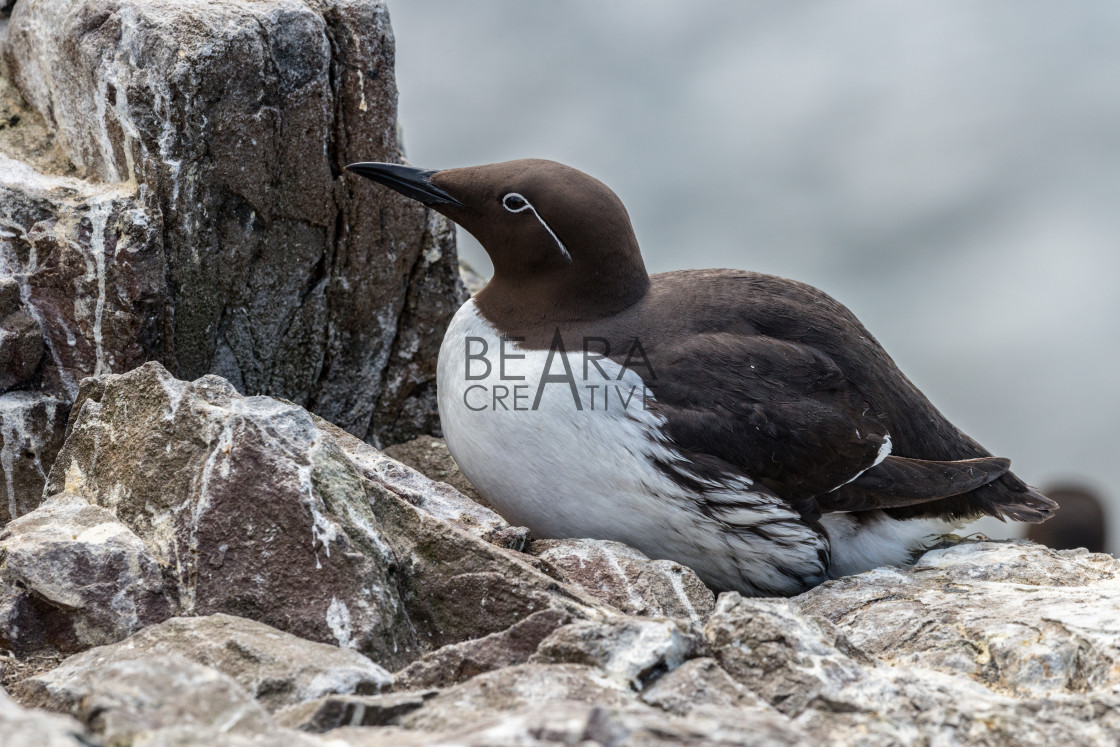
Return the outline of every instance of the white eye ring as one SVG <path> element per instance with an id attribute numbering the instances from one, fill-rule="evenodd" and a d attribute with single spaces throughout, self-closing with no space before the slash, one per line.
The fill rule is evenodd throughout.
<path id="1" fill-rule="evenodd" d="M 524 196 L 518 193 L 512 192 L 503 196 L 502 201 L 503 207 L 508 211 L 512 213 L 519 213 L 527 210 L 531 211 L 536 218 L 552 237 L 556 242 L 564 258 L 570 263 L 572 262 L 571 256 L 563 243 L 556 234 Z M 515 207 L 511 207 L 511 203 L 517 204 L 518 199 L 521 202 Z"/>

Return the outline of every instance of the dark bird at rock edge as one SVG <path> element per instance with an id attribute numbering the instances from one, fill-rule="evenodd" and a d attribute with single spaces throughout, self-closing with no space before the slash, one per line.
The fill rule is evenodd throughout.
<path id="1" fill-rule="evenodd" d="M 559 163 L 534 159 L 436 171 L 389 163 L 357 163 L 346 168 L 443 213 L 477 238 L 493 261 L 494 278 L 457 312 L 446 333 L 438 359 L 438 408 L 447 445 L 465 475 L 507 520 L 545 538 L 584 537 L 621 541 L 647 554 L 691 566 L 713 588 L 755 595 L 792 595 L 832 578 L 891 564 L 904 564 L 954 529 L 983 515 L 1029 522 L 1045 521 L 1057 505 L 1010 473 L 1008 459 L 995 457 L 949 422 L 908 379 L 852 313 L 822 291 L 792 280 L 739 270 L 691 270 L 648 275 L 626 209 L 611 189 L 588 175 Z"/>

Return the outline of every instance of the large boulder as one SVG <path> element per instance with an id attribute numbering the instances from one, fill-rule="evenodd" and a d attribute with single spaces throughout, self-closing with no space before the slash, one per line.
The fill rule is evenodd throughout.
<path id="1" fill-rule="evenodd" d="M 258 620 L 303 637 L 357 649 L 394 669 L 416 644 L 393 578 L 397 566 L 367 499 L 365 483 L 333 439 L 324 436 L 304 409 L 265 397 L 242 397 L 227 381 L 211 375 L 192 383 L 175 380 L 158 363 L 149 363 L 127 374 L 84 380 L 69 426 L 69 434 L 48 479 L 47 496 L 70 491 L 108 509 L 143 540 L 168 567 L 174 581 L 173 596 L 177 614 L 196 615 L 224 612 Z"/>
<path id="2" fill-rule="evenodd" d="M 359 160 L 400 161 L 393 41 L 387 10 L 380 0 L 117 0 L 44 0 L 14 3 L 0 29 L 0 103 L 21 125 L 0 138 L 0 277 L 16 280 L 18 300 L 0 286 L 0 392 L 13 388 L 53 398 L 69 404 L 83 376 L 126 371 L 148 360 L 159 360 L 184 379 L 218 373 L 243 392 L 272 394 L 302 404 L 371 443 L 399 441 L 439 429 L 434 392 L 434 362 L 446 323 L 467 294 L 458 275 L 452 227 L 444 218 L 388 190 L 347 179 L 342 166 Z M 43 483 L 29 474 L 22 448 L 3 446 L 16 457 L 0 461 L 16 509 L 36 503 Z M 34 429 L 35 456 L 49 469 L 55 422 Z M 14 433 L 7 406 L 0 404 L 0 434 Z"/>
<path id="3" fill-rule="evenodd" d="M 251 618 L 310 640 L 356 649 L 393 671 L 434 649 L 503 631 L 536 612 L 553 608 L 576 618 L 610 614 L 601 603 L 533 568 L 532 558 L 488 542 L 482 537 L 506 525 L 493 513 L 383 456 L 379 451 L 292 404 L 265 397 L 243 397 L 226 381 L 211 375 L 190 383 L 177 380 L 155 362 L 126 373 L 83 380 L 69 425 L 69 433 L 48 478 L 46 495 L 76 494 L 124 524 L 163 565 L 175 615 L 204 615 L 221 612 Z"/>

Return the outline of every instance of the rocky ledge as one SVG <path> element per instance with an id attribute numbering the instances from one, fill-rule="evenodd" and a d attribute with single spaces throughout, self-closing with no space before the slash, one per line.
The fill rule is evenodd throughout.
<path id="1" fill-rule="evenodd" d="M 0 645 L 3 649 L 0 725 L 5 745 L 298 745 L 851 744 L 1114 744 L 1120 726 L 1120 563 L 1108 556 L 1050 550 L 1027 543 L 972 541 L 933 550 L 908 569 L 885 568 L 826 584 L 794 599 L 746 599 L 729 592 L 716 599 L 689 569 L 615 543 L 589 539 L 537 541 L 445 483 L 436 482 L 292 403 L 263 396 L 245 397 L 216 375 L 180 382 L 155 362 L 128 373 L 83 379 L 40 503 L 0 531 Z M 462 479 L 438 441 L 427 439 L 395 452 L 441 476 Z"/>

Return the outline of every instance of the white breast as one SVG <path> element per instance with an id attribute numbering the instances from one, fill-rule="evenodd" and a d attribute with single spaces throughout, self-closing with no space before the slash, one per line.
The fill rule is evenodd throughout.
<path id="1" fill-rule="evenodd" d="M 538 537 L 588 537 L 623 541 L 655 558 L 668 558 L 686 564 L 719 588 L 788 593 L 806 582 L 820 581 L 827 571 L 818 552 L 827 542 L 800 521 L 798 515 L 775 497 L 753 490 L 746 478 L 707 483 L 702 495 L 690 494 L 654 465 L 683 462 L 661 435 L 661 418 L 645 406 L 651 400 L 639 375 L 606 358 L 598 362 L 606 376 L 589 364 L 585 379 L 582 347 L 578 340 L 568 353 L 556 353 L 547 372 L 548 351 L 525 350 L 507 340 L 504 368 L 500 360 L 501 337 L 470 300 L 457 312 L 445 336 L 438 363 L 439 411 L 449 450 L 467 477 L 509 522 L 527 527 Z M 735 505 L 720 521 L 704 514 L 703 505 L 713 502 Z M 566 359 L 577 393 L 566 382 L 541 384 L 544 374 L 564 375 Z M 468 360 L 468 347 L 477 356 L 485 344 L 487 366 L 478 358 Z"/>

